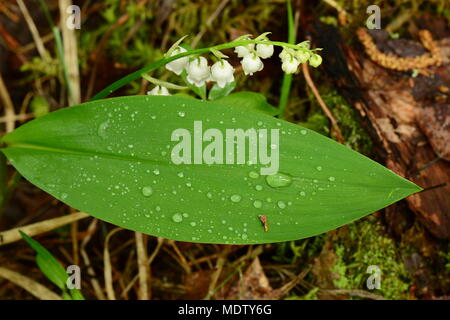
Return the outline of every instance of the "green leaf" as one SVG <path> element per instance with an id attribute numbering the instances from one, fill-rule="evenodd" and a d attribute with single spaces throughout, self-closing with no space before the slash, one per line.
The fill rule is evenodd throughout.
<path id="1" fill-rule="evenodd" d="M 224 97 L 228 95 L 233 91 L 236 86 L 236 82 L 234 81 L 227 84 L 226 84 L 224 88 L 219 87 L 216 82 L 213 86 L 209 92 L 208 99 L 211 100 L 216 100 Z"/>
<path id="2" fill-rule="evenodd" d="M 63 295 L 64 299 L 68 299 L 66 298 L 71 296 L 66 293 L 67 288 L 66 285 L 68 277 L 66 271 L 62 266 L 51 253 L 38 242 L 27 235 L 24 232 L 20 231 L 19 232 L 22 237 L 30 246 L 37 254 L 36 257 L 36 262 L 39 268 L 50 281 L 63 291 Z M 80 292 L 76 289 L 70 289 L 71 294 L 73 299 L 80 300 L 84 300 L 84 298 Z"/>
<path id="3" fill-rule="evenodd" d="M 267 102 L 266 97 L 261 94 L 253 92 L 245 91 L 240 91 L 242 92 L 237 92 L 216 100 L 215 102 L 226 105 L 231 105 L 236 106 L 243 109 L 251 111 L 255 111 L 274 116 L 279 114 L 279 110 Z"/>
<path id="4" fill-rule="evenodd" d="M 7 148 L 1 149 L 18 171 L 29 181 L 72 207 L 119 226 L 152 235 L 182 241 L 243 244 L 279 242 L 308 237 L 336 228 L 382 208 L 420 190 L 420 188 L 373 161 L 332 140 L 294 124 L 239 107 L 234 103 L 227 105 L 179 97 L 143 96 L 131 96 L 94 101 L 56 111 L 29 122 L 4 137 Z M 263 136 L 263 128 L 274 134 L 279 133 L 279 149 L 270 135 L 268 147 L 260 143 L 260 149 L 273 155 L 279 150 L 279 174 L 264 177 L 259 170 L 270 166 L 261 164 L 259 159 L 253 164 L 174 164 L 171 156 L 174 146 L 179 145 L 181 131 L 171 139 L 175 130 L 183 128 L 197 141 L 200 130 L 193 134 L 194 121 L 202 121 L 203 131 L 214 128 L 224 135 L 227 129 L 254 129 L 258 137 Z M 198 147 L 207 148 L 211 142 L 196 143 Z M 267 233 L 260 221 L 263 217 L 267 222 Z M 248 160 L 248 144 L 244 156 Z"/>

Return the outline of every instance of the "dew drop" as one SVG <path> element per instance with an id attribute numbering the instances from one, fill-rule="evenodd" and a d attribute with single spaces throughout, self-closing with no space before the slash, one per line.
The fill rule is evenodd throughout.
<path id="1" fill-rule="evenodd" d="M 321 166 L 317 166 L 316 168 L 318 171 L 322 171 L 322 167 Z"/>
<path id="2" fill-rule="evenodd" d="M 327 179 L 330 181 L 335 181 L 335 177 L 331 176 Z"/>
<path id="3" fill-rule="evenodd" d="M 109 126 L 109 120 L 106 121 L 101 123 L 98 128 L 98 135 L 102 138 L 107 138 L 107 132 L 106 132 Z"/>
<path id="4" fill-rule="evenodd" d="M 255 188 L 257 191 L 260 191 L 264 188 L 260 185 L 256 185 Z"/>
<path id="5" fill-rule="evenodd" d="M 262 206 L 262 201 L 258 200 L 255 200 L 253 204 L 255 208 L 261 208 Z"/>
<path id="6" fill-rule="evenodd" d="M 306 196 L 306 193 L 303 191 L 301 191 L 300 194 L 300 196 L 304 196 L 302 197 Z"/>
<path id="7" fill-rule="evenodd" d="M 292 181 L 292 177 L 290 175 L 281 173 L 277 173 L 275 174 L 266 176 L 266 181 L 268 185 L 274 188 L 281 187 L 285 187 L 291 185 Z"/>
<path id="8" fill-rule="evenodd" d="M 159 175 L 160 173 L 159 169 L 155 169 L 154 171 L 153 169 L 153 173 L 156 175 Z"/>
<path id="9" fill-rule="evenodd" d="M 230 199 L 232 202 L 236 203 L 240 202 L 242 198 L 241 195 L 235 194 L 231 196 Z"/>
<path id="10" fill-rule="evenodd" d="M 184 177 L 184 173 L 183 172 L 179 172 L 177 175 L 178 177 L 183 178 Z"/>
<path id="11" fill-rule="evenodd" d="M 257 179 L 259 176 L 259 174 L 258 173 L 254 171 L 250 171 L 248 175 L 249 177 L 253 179 Z"/>
<path id="12" fill-rule="evenodd" d="M 282 209 L 286 208 L 286 203 L 283 201 L 278 201 L 277 204 L 280 209 Z"/>
<path id="13" fill-rule="evenodd" d="M 306 130 L 302 130 L 299 132 L 303 135 L 306 135 L 307 133 L 307 131 Z"/>
<path id="14" fill-rule="evenodd" d="M 178 223 L 182 221 L 183 219 L 183 218 L 182 214 L 178 213 L 177 213 L 173 215 L 172 218 L 173 221 Z"/>
<path id="15" fill-rule="evenodd" d="M 142 193 L 145 197 L 149 197 L 153 194 L 153 190 L 152 187 L 148 186 L 144 186 L 146 187 L 143 187 L 141 191 L 142 191 Z"/>
<path id="16" fill-rule="evenodd" d="M 196 226 L 196 222 L 190 222 L 190 224 L 193 228 L 194 227 Z"/>

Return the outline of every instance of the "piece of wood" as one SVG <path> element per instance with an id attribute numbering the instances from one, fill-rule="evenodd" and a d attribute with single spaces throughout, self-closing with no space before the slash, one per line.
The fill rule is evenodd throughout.
<path id="1" fill-rule="evenodd" d="M 449 120 L 450 112 L 450 96 L 444 92 L 446 87 L 450 88 L 450 77 L 446 77 L 450 72 L 450 39 L 443 39 L 438 42 L 443 56 L 442 65 L 428 68 L 426 76 L 422 75 L 415 77 L 410 73 L 386 69 L 370 59 L 360 44 L 346 46 L 342 44 L 339 34 L 328 27 L 316 25 L 313 37 L 317 42 L 317 47 L 324 47 L 324 68 L 327 74 L 332 77 L 340 92 L 359 110 L 364 124 L 374 141 L 378 154 L 384 165 L 398 174 L 412 181 L 427 190 L 411 196 L 406 199 L 408 205 L 418 218 L 434 236 L 444 239 L 450 239 L 450 164 L 447 160 L 450 140 Z M 394 206 L 393 210 L 402 210 L 402 206 Z M 405 42 L 399 39 L 398 46 Z M 396 44 L 389 40 L 391 46 Z"/>

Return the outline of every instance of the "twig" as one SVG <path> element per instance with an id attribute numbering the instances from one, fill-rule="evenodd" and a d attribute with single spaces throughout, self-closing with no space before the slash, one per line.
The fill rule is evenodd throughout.
<path id="1" fill-rule="evenodd" d="M 122 228 L 115 228 L 107 234 L 107 235 L 104 242 L 104 269 L 105 287 L 108 299 L 111 300 L 116 300 L 115 293 L 113 288 L 112 279 L 112 270 L 110 258 L 109 245 L 109 241 L 111 237 L 119 231 L 124 230 L 126 230 Z"/>
<path id="2" fill-rule="evenodd" d="M 79 263 L 79 254 L 78 249 L 79 251 L 78 238 L 77 236 L 78 232 L 78 222 L 76 221 L 74 222 L 72 222 L 70 228 L 72 244 L 72 250 L 73 260 L 73 264 L 78 265 Z"/>
<path id="3" fill-rule="evenodd" d="M 92 266 L 91 266 L 89 258 L 85 250 L 86 245 L 87 245 L 91 238 L 91 237 L 97 226 L 98 221 L 97 219 L 93 219 L 87 230 L 87 235 L 83 240 L 81 244 L 81 249 L 80 251 L 83 258 L 85 264 L 87 268 L 87 272 L 90 278 L 92 286 L 94 290 L 94 292 L 98 299 L 102 300 L 106 300 L 106 298 L 100 286 L 95 272 Z"/>
<path id="4" fill-rule="evenodd" d="M 0 123 L 4 123 L 12 120 L 13 121 L 22 121 L 30 119 L 34 117 L 34 114 L 30 113 L 26 114 L 19 114 L 10 116 L 6 116 L 0 117 Z"/>
<path id="5" fill-rule="evenodd" d="M 49 57 L 42 40 L 40 36 L 37 28 L 23 0 L 17 0 L 17 2 L 26 22 L 31 33 L 34 41 L 36 45 L 37 50 L 42 59 L 45 60 Z"/>
<path id="6" fill-rule="evenodd" d="M 175 252 L 179 259 L 179 261 L 181 265 L 187 274 L 190 274 L 191 272 L 191 268 L 189 264 L 186 259 L 177 246 L 175 241 L 171 240 L 169 240 L 169 243 L 173 248 Z"/>
<path id="7" fill-rule="evenodd" d="M 144 243 L 145 237 L 141 232 L 135 232 L 135 237 L 137 253 L 137 258 L 139 274 L 139 285 L 138 298 L 141 300 L 149 300 L 148 287 L 148 278 L 149 270 L 148 266 L 146 262 L 148 258 Z"/>
<path id="8" fill-rule="evenodd" d="M 147 261 L 148 268 L 150 269 L 150 267 L 157 254 L 159 253 L 161 247 L 164 242 L 164 239 L 159 237 L 157 239 L 157 245 L 152 254 Z M 122 298 L 126 296 L 128 292 L 132 287 L 134 285 L 138 278 L 138 275 L 136 275 L 130 282 L 126 287 L 121 294 L 121 296 Z"/>
<path id="9" fill-rule="evenodd" d="M 62 34 L 64 50 L 65 61 L 67 66 L 68 76 L 70 90 L 68 98 L 69 105 L 75 105 L 81 103 L 80 88 L 80 80 L 78 62 L 77 45 L 77 41 L 75 33 L 75 30 L 72 30 L 66 27 L 62 27 Z M 61 26 L 65 26 L 64 25 L 69 16 L 66 9 L 73 4 L 71 0 L 59 0 L 59 4 L 61 20 Z"/>
<path id="10" fill-rule="evenodd" d="M 332 129 L 334 132 L 338 141 L 338 142 L 343 143 L 344 139 L 336 120 L 335 119 L 323 100 L 314 83 L 310 75 L 307 63 L 303 63 L 302 66 L 302 70 L 306 81 L 308 85 L 312 91 L 323 111 L 330 121 L 332 125 Z"/>
<path id="11" fill-rule="evenodd" d="M 204 299 L 209 300 L 216 290 L 215 288 L 223 269 L 223 265 L 225 264 L 227 255 L 229 254 L 230 250 L 230 246 L 226 246 L 222 253 L 219 257 L 216 262 L 216 269 L 212 275 L 211 277 L 211 281 L 208 288 L 208 293 Z"/>
<path id="12" fill-rule="evenodd" d="M 33 295 L 37 298 L 43 300 L 63 300 L 60 296 L 39 283 L 21 274 L 3 267 L 0 267 L 0 276 L 8 280 L 22 288 L 27 291 Z"/>
<path id="13" fill-rule="evenodd" d="M 308 274 L 311 269 L 312 268 L 308 266 L 305 270 L 301 271 L 298 275 L 294 276 L 291 280 L 280 288 L 275 290 L 274 291 L 274 298 L 277 299 L 281 299 L 289 293 L 304 277 Z"/>
<path id="14" fill-rule="evenodd" d="M 8 91 L 3 80 L 3 78 L 1 74 L 0 75 L 0 97 L 5 109 L 5 116 L 4 116 L 6 124 L 6 132 L 8 133 L 14 130 L 15 122 L 15 117 L 16 117 L 13 104 Z"/>
<path id="15" fill-rule="evenodd" d="M 25 226 L 19 227 L 12 229 L 6 231 L 0 232 L 0 246 L 14 242 L 22 239 L 19 233 L 19 230 L 25 233 L 31 237 L 57 228 L 62 226 L 84 218 L 89 217 L 89 215 L 85 213 L 81 212 L 77 212 L 66 216 L 60 217 L 39 222 Z"/>
<path id="16" fill-rule="evenodd" d="M 355 296 L 363 298 L 366 298 L 374 300 L 386 300 L 383 296 L 371 293 L 364 290 L 359 290 L 355 289 L 355 290 L 335 289 L 320 289 L 319 291 L 327 294 L 336 295 L 346 295 Z"/>

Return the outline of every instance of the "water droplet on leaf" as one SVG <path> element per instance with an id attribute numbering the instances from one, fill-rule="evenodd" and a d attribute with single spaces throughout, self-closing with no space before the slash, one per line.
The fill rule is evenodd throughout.
<path id="1" fill-rule="evenodd" d="M 149 197 L 153 194 L 153 190 L 152 187 L 148 186 L 146 186 L 142 188 L 142 193 L 145 197 Z"/>
<path id="2" fill-rule="evenodd" d="M 285 187 L 291 185 L 292 181 L 292 177 L 290 175 L 281 173 L 277 173 L 275 174 L 266 176 L 266 181 L 268 185 L 274 188 L 283 187 Z"/>

